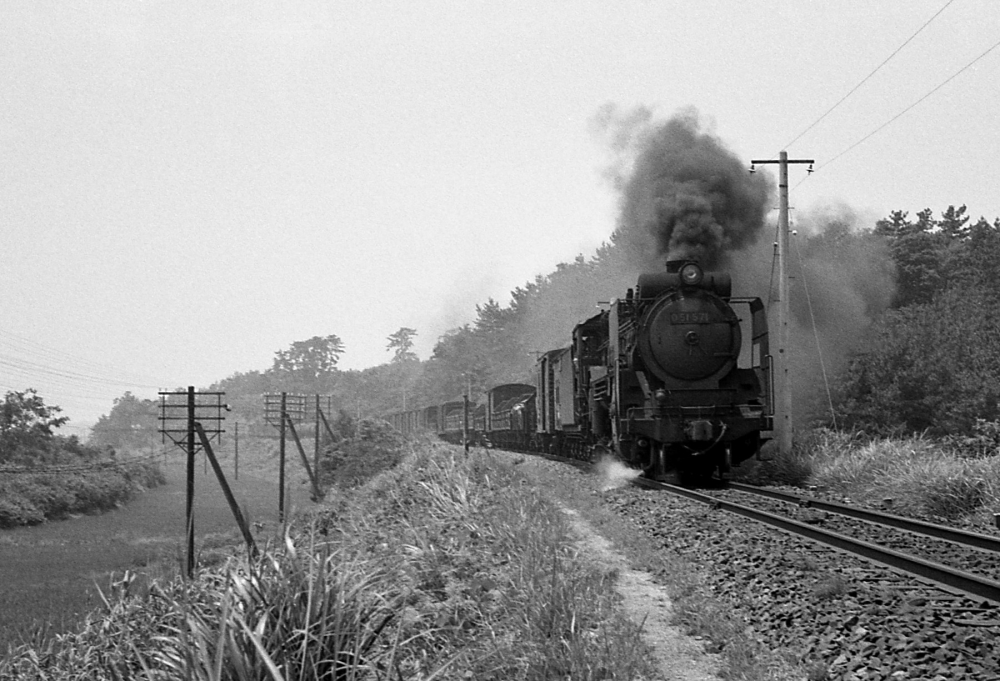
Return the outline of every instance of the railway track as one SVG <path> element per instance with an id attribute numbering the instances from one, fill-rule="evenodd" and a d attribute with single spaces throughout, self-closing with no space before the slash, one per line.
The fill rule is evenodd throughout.
<path id="1" fill-rule="evenodd" d="M 704 503 L 714 508 L 724 510 L 869 560 L 914 577 L 944 591 L 1000 605 L 1000 582 L 993 577 L 934 562 L 884 546 L 882 538 L 875 541 L 820 527 L 817 522 L 804 522 L 772 509 L 763 509 L 724 498 L 728 491 L 702 492 L 640 478 L 633 482 L 639 486 L 655 489 Z M 883 513 L 734 483 L 729 488 L 743 494 L 772 499 L 788 505 L 849 517 L 864 524 L 877 524 L 901 530 L 922 538 L 928 537 L 960 545 L 964 550 L 991 551 L 990 559 L 983 561 L 995 570 L 996 554 L 1000 552 L 1000 539 Z M 961 556 L 953 562 L 963 562 Z"/>
<path id="2" fill-rule="evenodd" d="M 728 489 L 769 498 L 803 507 L 854 518 L 868 522 L 896 528 L 921 536 L 934 537 L 958 544 L 996 553 L 1000 553 L 1000 537 L 985 535 L 905 517 L 858 507 L 851 506 L 807 496 L 802 496 L 740 483 L 728 482 Z"/>

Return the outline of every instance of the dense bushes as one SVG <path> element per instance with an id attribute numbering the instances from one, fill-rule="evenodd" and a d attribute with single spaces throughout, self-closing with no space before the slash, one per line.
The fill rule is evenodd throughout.
<path id="1" fill-rule="evenodd" d="M 58 519 L 72 513 L 88 513 L 108 510 L 128 500 L 136 491 L 162 484 L 165 478 L 157 465 L 147 461 L 111 465 L 98 465 L 87 468 L 52 470 L 48 472 L 34 472 L 24 469 L 0 471 L 0 528 L 37 524 L 49 519 Z"/>
<path id="2" fill-rule="evenodd" d="M 886 313 L 872 329 L 864 350 L 853 358 L 842 382 L 840 411 L 845 425 L 882 433 L 928 431 L 934 435 L 953 433 L 972 434 L 977 420 L 996 421 L 1000 394 L 1000 345 L 996 341 L 996 319 L 1000 318 L 1000 302 L 994 294 L 977 288 L 957 288 L 945 292 L 928 303 L 916 304 Z"/>
<path id="3" fill-rule="evenodd" d="M 343 488 L 355 487 L 366 482 L 380 473 L 396 466 L 402 459 L 405 450 L 403 437 L 384 420 L 364 420 L 357 422 L 348 418 L 340 418 L 337 424 L 338 440 L 326 448 L 320 462 L 320 476 L 324 485 L 334 484 Z"/>

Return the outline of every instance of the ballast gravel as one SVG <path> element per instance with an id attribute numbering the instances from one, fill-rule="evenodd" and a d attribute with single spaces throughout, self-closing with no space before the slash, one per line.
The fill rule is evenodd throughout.
<path id="1" fill-rule="evenodd" d="M 654 491 L 625 487 L 604 493 L 603 500 L 651 537 L 663 551 L 673 552 L 698 565 L 705 584 L 716 597 L 732 605 L 734 617 L 741 618 L 767 646 L 786 648 L 812 668 L 817 679 L 1000 679 L 1000 652 L 995 645 L 1000 629 L 1000 612 L 993 606 L 946 594 L 868 562 L 709 507 Z"/>
<path id="2" fill-rule="evenodd" d="M 703 587 L 730 609 L 733 618 L 747 627 L 766 649 L 784 651 L 803 665 L 810 681 L 880 679 L 903 680 L 907 679 L 1000 681 L 1000 610 L 994 605 L 948 594 L 863 560 L 701 504 L 657 491 L 625 485 L 599 487 L 594 496 L 646 536 L 663 556 L 678 556 L 693 566 Z M 565 464 L 537 459 L 552 471 L 564 467 L 568 484 L 580 484 L 580 471 Z M 654 579 L 666 586 L 677 580 L 664 569 L 654 573 Z"/>

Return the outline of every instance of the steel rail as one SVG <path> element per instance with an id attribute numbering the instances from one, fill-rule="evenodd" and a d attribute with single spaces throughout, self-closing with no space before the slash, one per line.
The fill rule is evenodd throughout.
<path id="1" fill-rule="evenodd" d="M 919 578 L 947 591 L 959 592 L 976 600 L 984 599 L 1000 605 L 1000 582 L 972 575 L 895 551 L 763 511 L 713 497 L 709 495 L 661 482 L 638 478 L 633 483 L 649 488 L 661 490 L 697 501 L 783 530 L 876 562 Z"/>
<path id="2" fill-rule="evenodd" d="M 731 489 L 800 505 L 800 506 L 852 517 L 868 522 L 889 526 L 919 535 L 935 537 L 955 543 L 988 551 L 1000 553 L 1000 538 L 976 533 L 918 520 L 804 496 L 766 489 L 740 483 L 730 482 L 726 486 Z"/>

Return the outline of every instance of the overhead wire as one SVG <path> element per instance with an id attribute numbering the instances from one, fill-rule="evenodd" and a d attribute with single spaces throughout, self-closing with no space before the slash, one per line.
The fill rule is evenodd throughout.
<path id="1" fill-rule="evenodd" d="M 788 148 L 811 130 L 836 109 L 860 88 L 880 70 L 954 2 L 956 0 L 949 0 L 944 5 L 866 76 L 820 116 L 789 142 L 783 146 L 783 150 Z"/>
<path id="2" fill-rule="evenodd" d="M 837 429 L 837 421 L 832 398 L 832 392 L 823 354 L 813 307 L 811 301 L 808 284 L 808 279 L 804 261 L 796 239 L 790 239 L 794 246 L 800 270 L 802 282 L 817 350 L 818 359 L 824 384 L 833 427 Z"/>
<path id="3" fill-rule="evenodd" d="M 61 474 L 81 472 L 87 472 L 112 468 L 123 469 L 135 464 L 153 460 L 165 456 L 172 448 L 163 446 L 159 451 L 144 456 L 107 460 L 86 464 L 73 464 L 61 466 L 27 466 L 23 467 L 15 466 L 0 466 L 0 474 L 6 475 L 29 474 Z"/>
<path id="4" fill-rule="evenodd" d="M 106 364 L 90 360 L 46 345 L 7 330 L 0 329 L 0 390 L 14 392 L 35 389 L 51 403 L 65 411 L 96 411 L 99 406 L 106 412 L 112 397 L 107 390 L 117 388 L 123 392 L 134 391 L 159 390 L 170 382 L 155 383 L 156 379 Z"/>
<path id="5" fill-rule="evenodd" d="M 89 385 L 97 384 L 114 386 L 127 385 L 144 388 L 155 389 L 159 387 L 148 384 L 141 384 L 114 378 L 103 377 L 93 374 L 87 374 L 65 369 L 56 368 L 27 360 L 0 355 L 0 365 L 26 373 L 32 373 L 49 376 L 59 379 L 66 384 Z"/>
<path id="6" fill-rule="evenodd" d="M 89 372 L 105 379 L 110 376 L 118 383 L 125 383 L 141 387 L 156 387 L 151 385 L 155 380 L 143 375 L 123 370 L 119 367 L 92 361 L 70 353 L 50 347 L 31 339 L 0 329 L 0 343 L 8 345 L 9 349 L 47 363 L 57 363 L 61 361 L 71 362 L 73 366 L 79 368 L 75 373 Z"/>
<path id="7" fill-rule="evenodd" d="M 934 94 L 961 74 L 1000 46 L 1000 39 L 994 44 L 935 87 L 887 121 L 836 155 L 828 161 L 816 168 L 816 172 L 830 165 L 884 129 Z"/>

